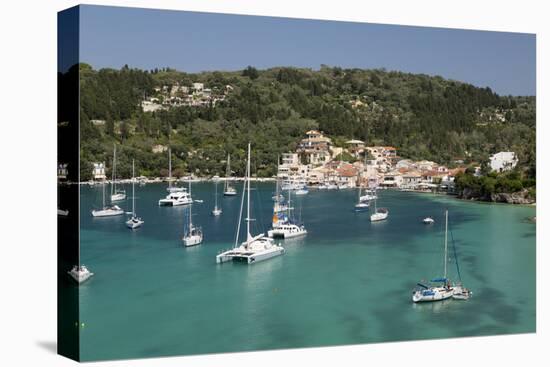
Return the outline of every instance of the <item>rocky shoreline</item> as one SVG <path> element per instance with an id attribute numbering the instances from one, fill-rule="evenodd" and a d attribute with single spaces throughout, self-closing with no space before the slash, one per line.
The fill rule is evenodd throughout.
<path id="1" fill-rule="evenodd" d="M 536 199 L 529 197 L 529 191 L 526 189 L 517 192 L 511 193 L 495 193 L 484 195 L 480 195 L 471 189 L 466 188 L 462 192 L 458 194 L 458 198 L 465 200 L 480 201 L 514 204 L 527 205 L 536 203 Z"/>

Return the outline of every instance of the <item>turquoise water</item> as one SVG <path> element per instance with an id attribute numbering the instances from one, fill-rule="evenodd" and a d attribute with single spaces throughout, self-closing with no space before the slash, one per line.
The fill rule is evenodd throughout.
<path id="1" fill-rule="evenodd" d="M 145 221 L 144 227 L 132 232 L 124 226 L 125 217 L 91 218 L 89 211 L 101 203 L 101 187 L 83 187 L 81 192 L 82 218 L 81 244 L 82 260 L 96 275 L 80 287 L 81 355 L 83 360 L 133 358 L 351 344 L 420 339 L 535 332 L 535 225 L 526 218 L 536 215 L 533 207 L 464 202 L 448 197 L 403 192 L 381 191 L 379 205 L 390 208 L 390 217 L 386 222 L 370 223 L 367 214 L 352 211 L 356 198 L 356 191 L 314 191 L 297 199 L 294 205 L 309 231 L 306 238 L 284 241 L 285 255 L 250 266 L 238 263 L 215 264 L 215 254 L 233 244 L 241 196 L 219 199 L 224 213 L 218 219 L 209 215 L 214 205 L 213 183 L 193 184 L 193 198 L 205 200 L 193 206 L 193 221 L 204 228 L 205 238 L 201 246 L 184 248 L 181 241 L 188 207 L 158 208 L 157 201 L 166 194 L 165 184 L 152 184 L 138 188 L 137 212 Z M 417 281 L 443 275 L 443 210 L 449 208 L 450 227 L 455 240 L 463 281 L 475 293 L 469 301 L 452 300 L 427 304 L 412 304 L 411 292 Z M 271 218 L 273 184 L 263 183 L 253 192 L 255 225 L 266 230 Z M 421 219 L 433 215 L 437 222 L 431 226 L 422 224 Z M 457 277 L 454 262 L 449 262 L 450 276 Z M 131 201 L 120 204 L 126 209 L 130 209 Z"/>

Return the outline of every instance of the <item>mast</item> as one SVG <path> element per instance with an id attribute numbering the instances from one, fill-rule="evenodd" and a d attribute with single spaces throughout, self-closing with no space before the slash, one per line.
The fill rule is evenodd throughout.
<path id="1" fill-rule="evenodd" d="M 103 208 L 104 210 L 106 206 L 105 199 L 105 178 L 103 178 L 102 189 L 102 200 Z"/>
<path id="2" fill-rule="evenodd" d="M 216 182 L 215 185 L 215 209 L 216 211 L 218 209 L 217 205 L 218 201 L 218 192 L 217 188 L 218 186 L 218 182 Z"/>
<path id="3" fill-rule="evenodd" d="M 189 235 L 191 235 L 192 227 L 192 207 L 193 203 L 192 202 L 189 206 L 189 227 L 188 232 L 189 230 Z M 189 179 L 189 196 L 191 199 L 191 179 Z"/>
<path id="4" fill-rule="evenodd" d="M 134 217 L 136 216 L 135 211 L 135 163 L 133 158 L 132 163 L 132 217 Z"/>
<path id="5" fill-rule="evenodd" d="M 445 247 L 444 270 L 444 277 L 446 280 L 447 276 L 447 246 L 447 241 L 448 223 L 448 210 L 446 210 L 445 213 Z"/>
<path id="6" fill-rule="evenodd" d="M 229 182 L 230 172 L 230 154 L 228 154 L 227 162 L 226 175 L 226 179 L 224 183 L 224 192 L 228 191 Z"/>
<path id="7" fill-rule="evenodd" d="M 169 188 L 171 188 L 172 180 L 171 169 L 172 171 L 171 156 L 171 149 L 169 146 L 168 150 L 169 156 L 169 175 L 168 179 L 169 183 Z"/>
<path id="8" fill-rule="evenodd" d="M 250 143 L 248 143 L 248 151 L 247 172 L 247 223 L 247 246 L 252 238 L 252 237 L 250 233 L 250 220 L 251 222 L 250 213 Z"/>
<path id="9" fill-rule="evenodd" d="M 112 177 L 111 194 L 112 196 L 115 192 L 116 194 L 116 143 L 114 145 L 113 158 Z"/>

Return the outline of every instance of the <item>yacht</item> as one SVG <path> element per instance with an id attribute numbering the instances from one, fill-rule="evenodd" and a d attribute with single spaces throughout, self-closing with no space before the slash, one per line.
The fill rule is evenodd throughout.
<path id="1" fill-rule="evenodd" d="M 91 272 L 90 272 L 88 268 L 84 265 L 75 265 L 68 273 L 76 282 L 80 284 L 84 282 L 92 276 L 95 274 Z"/>
<path id="2" fill-rule="evenodd" d="M 377 199 L 378 197 L 375 190 L 370 189 L 366 189 L 368 190 L 365 190 L 365 194 L 361 196 L 360 197 L 360 201 L 371 201 Z"/>
<path id="3" fill-rule="evenodd" d="M 159 206 L 176 206 L 192 204 L 193 202 L 191 195 L 184 189 L 179 191 L 170 192 L 164 199 L 160 199 L 158 203 Z"/>
<path id="4" fill-rule="evenodd" d="M 413 292 L 412 297 L 412 301 L 416 303 L 421 302 L 428 302 L 444 300 L 452 297 L 455 291 L 455 290 L 447 276 L 448 250 L 447 231 L 448 233 L 448 210 L 445 213 L 445 229 L 444 252 L 444 276 L 441 278 L 431 279 L 431 284 L 417 283 L 417 287 Z"/>
<path id="5" fill-rule="evenodd" d="M 125 190 L 117 189 L 116 186 L 116 144 L 114 145 L 113 156 L 112 180 L 111 189 L 111 202 L 126 200 L 126 195 Z"/>
<path id="6" fill-rule="evenodd" d="M 224 184 L 224 193 L 223 191 L 224 196 L 235 196 L 237 193 L 236 189 L 232 186 L 230 182 L 231 178 L 230 159 L 230 155 L 228 154 L 227 162 L 226 177 Z"/>
<path id="7" fill-rule="evenodd" d="M 132 209 L 131 216 L 126 222 L 127 227 L 130 229 L 135 229 L 141 227 L 141 226 L 144 222 L 141 218 L 136 215 L 135 206 L 135 180 L 136 182 L 135 175 L 135 164 L 133 159 L 132 164 Z"/>
<path id="8" fill-rule="evenodd" d="M 358 179 L 359 184 L 358 187 L 358 200 L 354 207 L 356 212 L 368 211 L 369 209 L 370 204 L 369 203 L 369 199 L 368 199 L 361 195 L 362 194 L 361 181 L 362 176 L 361 172 L 359 172 Z"/>
<path id="9" fill-rule="evenodd" d="M 158 206 L 176 206 L 192 204 L 193 201 L 191 196 L 184 187 L 174 186 L 172 184 L 173 178 L 172 180 L 171 167 L 171 148 L 168 148 L 169 160 L 169 171 L 168 186 L 167 190 L 169 194 L 165 198 L 158 201 Z"/>
<path id="10" fill-rule="evenodd" d="M 387 219 L 387 218 L 389 214 L 389 210 L 386 208 L 378 208 L 377 205 L 377 199 L 374 199 L 375 207 L 374 213 L 370 216 L 370 221 L 372 222 L 381 221 Z"/>
<path id="11" fill-rule="evenodd" d="M 221 263 L 229 261 L 239 261 L 251 264 L 285 254 L 285 250 L 282 246 L 275 244 L 273 238 L 265 237 L 264 233 L 254 236 L 251 233 L 250 223 L 252 220 L 250 210 L 251 205 L 250 192 L 250 142 L 248 145 L 248 156 L 246 173 L 243 185 L 243 195 L 241 201 L 241 205 L 237 227 L 237 231 L 234 248 L 221 253 L 216 256 L 216 262 Z M 243 207 L 245 199 L 246 192 L 247 211 L 245 220 L 246 222 L 246 240 L 239 245 L 238 241 L 242 217 Z"/>
<path id="12" fill-rule="evenodd" d="M 105 179 L 103 180 L 102 189 L 102 209 L 98 210 L 92 210 L 91 213 L 93 217 L 106 217 L 122 215 L 124 214 L 124 210 L 122 210 L 119 206 L 115 205 L 112 204 L 108 206 L 106 205 L 105 196 Z"/>
<path id="13" fill-rule="evenodd" d="M 203 233 L 201 228 L 193 225 L 192 220 L 192 206 L 189 206 L 189 219 L 187 228 L 185 233 L 182 239 L 184 246 L 188 247 L 198 245 L 202 243 L 203 239 Z M 191 193 L 191 182 L 189 182 L 189 193 Z"/>
<path id="14" fill-rule="evenodd" d="M 433 218 L 431 217 L 427 217 L 425 218 L 421 221 L 425 224 L 433 224 L 435 222 Z"/>
<path id="15" fill-rule="evenodd" d="M 295 194 L 298 195 L 305 195 L 309 193 L 308 189 L 305 187 L 302 188 L 297 190 L 296 190 Z"/>
<path id="16" fill-rule="evenodd" d="M 280 238 L 285 239 L 297 237 L 306 235 L 307 231 L 304 225 L 297 223 L 295 219 L 291 214 L 292 207 L 290 207 L 291 199 L 291 192 L 289 189 L 288 196 L 288 202 L 287 217 L 279 221 L 279 215 L 274 211 L 273 224 L 273 228 L 268 231 L 268 237 L 273 238 Z"/>

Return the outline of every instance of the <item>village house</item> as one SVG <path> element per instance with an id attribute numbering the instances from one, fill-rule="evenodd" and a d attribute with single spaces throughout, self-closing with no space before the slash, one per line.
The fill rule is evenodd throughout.
<path id="1" fill-rule="evenodd" d="M 101 180 L 106 179 L 105 166 L 105 164 L 103 163 L 93 163 L 93 167 L 92 174 L 93 179 L 97 180 Z"/>
<path id="2" fill-rule="evenodd" d="M 422 176 L 419 172 L 415 171 L 410 171 L 402 174 L 402 182 L 401 186 L 405 188 L 411 189 L 415 189 L 422 181 Z"/>
<path id="3" fill-rule="evenodd" d="M 490 166 L 492 171 L 498 172 L 502 172 L 511 170 L 518 164 L 518 159 L 515 152 L 498 152 L 500 153 L 493 154 L 490 158 Z"/>
<path id="4" fill-rule="evenodd" d="M 400 172 L 396 171 L 393 171 L 385 174 L 384 173 L 383 180 L 380 184 L 380 186 L 388 188 L 400 188 L 403 182 L 403 178 Z"/>
<path id="5" fill-rule="evenodd" d="M 350 140 L 346 142 L 348 152 L 353 156 L 358 159 L 363 152 L 364 152 L 365 148 L 365 144 L 362 140 Z"/>
<path id="6" fill-rule="evenodd" d="M 305 157 L 306 161 L 314 167 L 325 164 L 331 160 L 330 149 L 332 143 L 330 138 L 324 136 L 323 133 L 316 130 L 311 130 L 306 133 L 306 137 L 300 141 L 297 151 L 300 155 Z"/>
<path id="7" fill-rule="evenodd" d="M 337 175 L 336 182 L 341 188 L 342 186 L 352 188 L 357 186 L 357 182 L 358 172 L 356 168 L 352 165 L 348 163 L 342 165 L 336 169 Z"/>
<path id="8" fill-rule="evenodd" d="M 306 179 L 308 176 L 308 166 L 301 163 L 299 157 L 297 153 L 283 153 L 281 157 L 281 164 L 279 165 L 277 177 L 283 180 L 293 180 L 291 181 L 299 180 L 301 181 Z"/>

